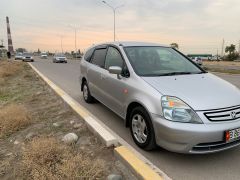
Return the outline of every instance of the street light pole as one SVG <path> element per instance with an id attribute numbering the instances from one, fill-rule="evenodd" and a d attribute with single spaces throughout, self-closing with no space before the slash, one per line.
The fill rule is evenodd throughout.
<path id="1" fill-rule="evenodd" d="M 77 29 L 79 29 L 75 26 L 71 25 L 68 26 L 73 29 L 74 29 L 75 37 L 75 58 L 77 61 Z"/>
<path id="2" fill-rule="evenodd" d="M 77 35 L 76 31 L 76 27 L 75 30 L 75 57 L 77 61 L 77 51 L 76 38 L 76 33 Z"/>
<path id="3" fill-rule="evenodd" d="M 63 51 L 62 40 L 62 35 L 61 38 L 61 47 L 62 53 L 63 55 Z"/>
<path id="4" fill-rule="evenodd" d="M 116 27 L 115 29 L 116 21 L 115 23 L 116 15 L 116 10 L 124 6 L 123 4 L 119 6 L 115 7 L 112 6 L 105 1 L 101 1 L 113 10 L 114 18 L 114 34 L 113 32 L 114 42 L 116 38 Z"/>

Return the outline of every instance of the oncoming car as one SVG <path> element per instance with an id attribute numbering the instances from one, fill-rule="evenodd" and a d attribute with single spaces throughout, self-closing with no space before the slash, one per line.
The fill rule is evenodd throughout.
<path id="1" fill-rule="evenodd" d="M 240 144 L 240 90 L 231 84 L 208 72 L 199 67 L 179 51 L 170 47 L 158 44 L 134 42 L 114 42 L 94 46 L 87 50 L 80 64 L 80 82 L 84 100 L 88 103 L 93 102 L 95 98 L 109 108 L 123 119 L 127 127 L 130 127 L 131 134 L 134 141 L 138 146 L 146 150 L 150 150 L 154 148 L 158 145 L 170 151 L 182 153 L 210 153 L 225 150 L 236 146 Z"/>
<path id="2" fill-rule="evenodd" d="M 15 60 L 22 60 L 23 56 L 23 53 L 22 52 L 18 52 L 15 56 Z"/>
<path id="3" fill-rule="evenodd" d="M 67 63 L 67 59 L 65 55 L 61 53 L 58 53 L 54 55 L 53 59 L 53 63 L 62 63 L 60 62 L 64 63 Z"/>
<path id="4" fill-rule="evenodd" d="M 46 52 L 42 52 L 41 55 L 41 59 L 47 59 L 48 55 Z"/>
<path id="5" fill-rule="evenodd" d="M 22 60 L 23 61 L 27 61 L 34 62 L 33 54 L 31 53 L 23 53 Z"/>
<path id="6" fill-rule="evenodd" d="M 191 60 L 194 60 L 192 61 L 201 66 L 202 64 L 202 59 L 199 57 L 195 57 Z"/>

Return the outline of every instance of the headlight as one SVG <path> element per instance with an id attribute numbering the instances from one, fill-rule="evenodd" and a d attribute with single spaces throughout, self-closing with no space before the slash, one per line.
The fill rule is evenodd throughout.
<path id="1" fill-rule="evenodd" d="M 162 101 L 162 105 L 163 115 L 167 120 L 179 122 L 188 123 L 203 123 L 199 117 L 189 106 L 179 99 L 175 97 L 167 96 L 163 96 L 161 100 Z"/>

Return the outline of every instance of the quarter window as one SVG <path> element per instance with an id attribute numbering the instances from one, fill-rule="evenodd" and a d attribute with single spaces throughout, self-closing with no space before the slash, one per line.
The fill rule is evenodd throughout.
<path id="1" fill-rule="evenodd" d="M 105 64 L 105 68 L 107 69 L 111 66 L 118 66 L 122 68 L 123 66 L 123 60 L 120 53 L 119 52 L 116 48 L 110 47 L 109 47 L 107 52 Z"/>
<path id="2" fill-rule="evenodd" d="M 95 50 L 93 55 L 92 60 L 91 62 L 96 65 L 103 68 L 104 66 L 105 58 L 107 49 L 105 48 L 103 49 L 97 49 Z"/>
<path id="3" fill-rule="evenodd" d="M 90 62 L 94 49 L 95 48 L 93 48 L 89 49 L 85 54 L 84 57 L 86 61 Z"/>

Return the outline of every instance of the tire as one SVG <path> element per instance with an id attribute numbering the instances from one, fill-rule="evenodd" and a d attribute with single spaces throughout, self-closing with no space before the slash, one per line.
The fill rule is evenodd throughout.
<path id="1" fill-rule="evenodd" d="M 152 124 L 151 119 L 148 113 L 143 107 L 140 106 L 133 109 L 130 115 L 130 129 L 132 137 L 135 143 L 141 148 L 145 150 L 152 150 L 156 148 L 156 144 L 155 137 L 154 129 Z"/>
<path id="2" fill-rule="evenodd" d="M 91 96 L 90 91 L 88 85 L 86 81 L 84 81 L 83 84 L 83 97 L 85 101 L 85 102 L 89 103 L 93 103 L 94 102 L 94 98 Z"/>

